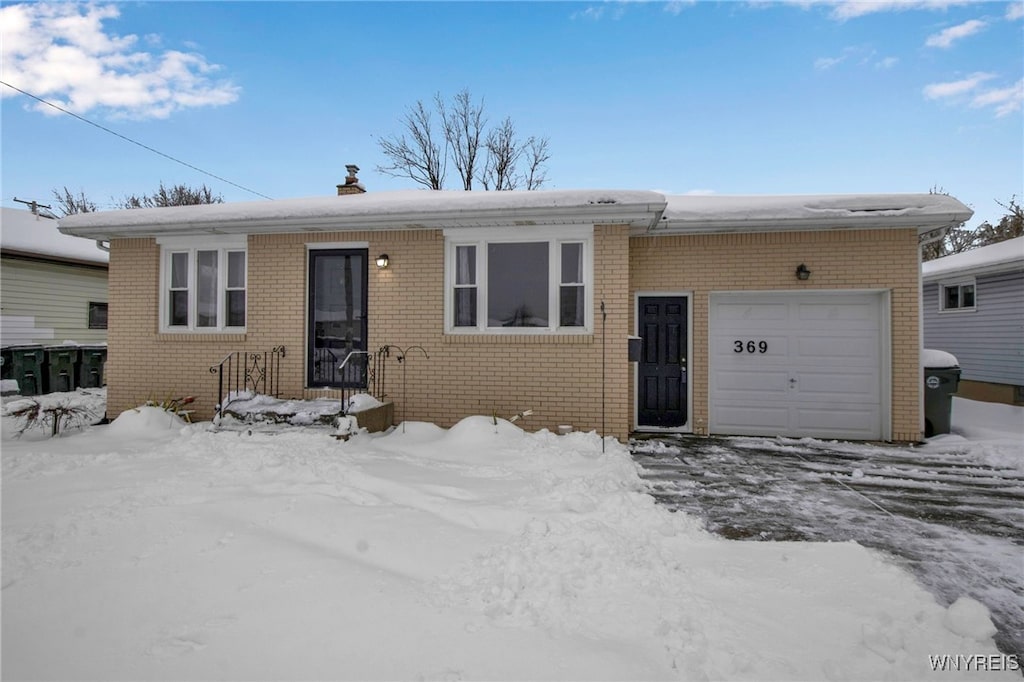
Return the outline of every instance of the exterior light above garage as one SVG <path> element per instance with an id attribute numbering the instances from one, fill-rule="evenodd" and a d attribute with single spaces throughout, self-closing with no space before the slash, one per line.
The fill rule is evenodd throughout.
<path id="1" fill-rule="evenodd" d="M 389 265 L 389 256 L 386 254 L 382 254 L 377 257 L 375 261 L 376 265 L 379 269 L 386 269 Z"/>
<path id="2" fill-rule="evenodd" d="M 809 279 L 811 272 L 805 264 L 801 263 L 796 269 L 795 273 L 798 280 L 804 281 Z"/>

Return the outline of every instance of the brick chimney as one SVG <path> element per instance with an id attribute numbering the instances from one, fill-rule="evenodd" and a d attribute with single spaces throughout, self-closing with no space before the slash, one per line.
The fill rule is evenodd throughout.
<path id="1" fill-rule="evenodd" d="M 359 166 L 349 163 L 346 167 L 348 174 L 345 179 L 345 184 L 341 184 L 337 185 L 337 194 L 340 196 L 344 195 L 365 193 L 366 189 L 358 179 L 357 174 L 359 170 Z"/>

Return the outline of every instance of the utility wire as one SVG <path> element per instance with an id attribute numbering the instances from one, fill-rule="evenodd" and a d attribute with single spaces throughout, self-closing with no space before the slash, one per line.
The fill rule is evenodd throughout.
<path id="1" fill-rule="evenodd" d="M 10 84 L 0 79 L 0 84 L 4 85 L 39 102 L 124 140 L 170 160 L 247 192 L 266 199 L 273 199 L 261 193 L 238 184 L 153 148 L 123 135 L 50 102 Z"/>

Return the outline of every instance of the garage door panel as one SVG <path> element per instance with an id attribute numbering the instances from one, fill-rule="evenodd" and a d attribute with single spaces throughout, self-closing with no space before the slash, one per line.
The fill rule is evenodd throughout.
<path id="1" fill-rule="evenodd" d="M 712 294 L 709 315 L 710 355 L 709 387 L 711 432 L 744 435 L 776 435 L 866 439 L 876 439 L 882 436 L 882 298 L 879 294 L 814 292 L 754 292 L 742 294 Z M 754 353 L 748 352 L 747 341 L 753 341 Z M 765 352 L 760 354 L 760 341 L 766 341 Z"/>
<path id="2" fill-rule="evenodd" d="M 845 373 L 830 371 L 810 372 L 810 371 L 794 373 L 794 394 L 789 397 L 795 401 L 808 401 L 827 400 L 852 403 L 865 402 L 877 402 L 879 391 L 879 383 L 876 376 L 862 373 Z"/>
<path id="3" fill-rule="evenodd" d="M 789 408 L 769 405 L 759 405 L 737 406 L 724 405 L 719 408 L 720 413 L 717 418 L 718 422 L 722 425 L 723 432 L 739 435 L 761 435 L 767 432 L 775 432 L 781 429 L 785 429 L 790 419 Z"/>
<path id="4" fill-rule="evenodd" d="M 796 353 L 795 362 L 802 365 L 813 365 L 817 364 L 830 365 L 838 364 L 842 365 L 857 364 L 873 368 L 877 365 L 879 354 L 879 340 L 877 335 L 845 335 L 841 336 L 803 335 L 796 339 Z"/>
<path id="5" fill-rule="evenodd" d="M 806 328 L 825 328 L 825 323 L 831 328 L 852 328 L 860 330 L 878 328 L 877 308 L 874 304 L 845 302 L 843 303 L 810 303 L 798 304 L 796 318 Z"/>
<path id="6" fill-rule="evenodd" d="M 789 373 L 785 371 L 777 372 L 760 371 L 758 372 L 737 370 L 717 372 L 715 376 L 716 382 L 714 388 L 717 394 L 722 396 L 723 400 L 728 400 L 737 396 L 728 395 L 731 393 L 740 392 L 740 397 L 751 392 L 780 394 L 784 395 L 789 389 Z"/>
<path id="7" fill-rule="evenodd" d="M 716 308 L 713 321 L 727 328 L 745 328 L 752 322 L 781 326 L 787 324 L 789 320 L 790 312 L 788 304 L 784 302 L 756 305 L 741 302 L 737 303 L 723 303 Z M 734 324 L 740 321 L 744 324 Z"/>
<path id="8" fill-rule="evenodd" d="M 873 408 L 866 407 L 858 409 L 846 406 L 842 409 L 831 409 L 825 405 L 813 408 L 797 408 L 793 410 L 795 417 L 796 427 L 806 436 L 821 438 L 851 438 L 868 440 L 878 438 L 874 425 L 880 417 L 880 411 L 877 407 Z"/>

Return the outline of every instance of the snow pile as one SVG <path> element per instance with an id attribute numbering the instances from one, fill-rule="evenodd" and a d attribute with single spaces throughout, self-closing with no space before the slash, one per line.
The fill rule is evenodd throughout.
<path id="1" fill-rule="evenodd" d="M 994 466 L 1017 470 L 1024 473 L 1024 407 L 989 403 L 971 400 L 954 396 L 952 406 L 952 433 L 931 438 L 924 447 L 929 453 L 941 453 L 957 457 L 967 461 L 982 461 Z"/>
<path id="2" fill-rule="evenodd" d="M 950 368 L 959 367 L 959 360 L 952 354 L 941 350 L 931 349 L 924 349 L 921 356 L 921 366 L 925 368 Z"/>
<path id="3" fill-rule="evenodd" d="M 383 403 L 371 395 L 363 393 L 359 393 L 351 396 L 346 403 L 345 414 L 354 414 L 381 406 Z"/>
<path id="4" fill-rule="evenodd" d="M 691 516 L 670 513 L 651 499 L 626 448 L 592 433 L 527 433 L 502 418 L 469 417 L 447 431 L 431 424 L 407 423 L 385 435 L 357 434 L 343 443 L 321 432 L 285 430 L 275 435 L 211 430 L 207 424 L 167 425 L 167 412 L 139 410 L 73 437 L 32 443 L 6 440 L 3 449 L 3 657 L 5 677 L 65 679 L 509 679 L 921 679 L 929 674 L 929 654 L 996 653 L 981 612 L 971 604 L 946 610 L 887 558 L 852 543 L 735 543 L 709 536 Z M 123 435 L 152 434 L 148 443 Z"/>
<path id="5" fill-rule="evenodd" d="M 186 426 L 186 422 L 175 413 L 156 406 L 142 406 L 124 412 L 115 419 L 108 427 L 109 435 L 115 438 L 141 437 L 148 438 L 161 438 L 166 431 L 178 431 Z"/>

